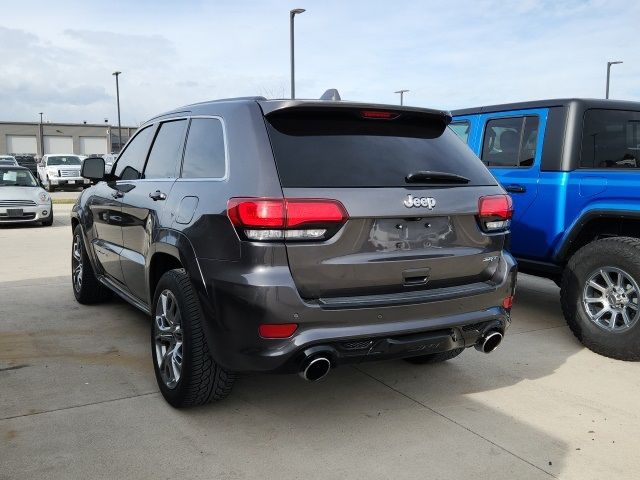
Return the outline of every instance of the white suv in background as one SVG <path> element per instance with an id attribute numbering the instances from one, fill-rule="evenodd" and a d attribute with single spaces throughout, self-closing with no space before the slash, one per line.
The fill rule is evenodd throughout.
<path id="1" fill-rule="evenodd" d="M 42 160 L 38 168 L 38 176 L 47 190 L 51 192 L 58 188 L 69 186 L 73 187 L 82 186 L 90 186 L 90 180 L 83 178 L 80 174 L 82 163 L 86 157 L 72 154 L 48 154 L 43 156 Z"/>

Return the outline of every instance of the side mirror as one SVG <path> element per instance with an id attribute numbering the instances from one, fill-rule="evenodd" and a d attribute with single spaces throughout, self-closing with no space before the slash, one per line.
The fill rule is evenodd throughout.
<path id="1" fill-rule="evenodd" d="M 81 169 L 81 176 L 88 179 L 92 180 L 97 181 L 103 180 L 105 176 L 105 163 L 103 158 L 99 157 L 93 158 L 88 158 L 83 161 Z"/>

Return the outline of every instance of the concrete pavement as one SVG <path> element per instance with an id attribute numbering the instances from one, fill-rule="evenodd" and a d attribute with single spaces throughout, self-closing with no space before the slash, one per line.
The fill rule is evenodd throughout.
<path id="1" fill-rule="evenodd" d="M 88 308 L 75 303 L 70 284 L 70 205 L 56 205 L 54 227 L 0 227 L 0 479 L 163 478 L 242 479 L 246 478 L 321 479 L 450 479 L 468 478 L 497 479 L 637 479 L 640 471 L 640 415 L 636 409 L 640 398 L 640 364 L 620 362 L 595 355 L 581 346 L 571 335 L 560 314 L 557 287 L 550 282 L 521 275 L 512 325 L 500 349 L 488 356 L 471 349 L 447 364 L 418 366 L 398 361 L 339 368 L 318 384 L 303 383 L 297 376 L 254 375 L 242 377 L 229 399 L 217 404 L 179 412 L 167 405 L 157 391 L 150 356 L 148 318 L 119 300 Z"/>

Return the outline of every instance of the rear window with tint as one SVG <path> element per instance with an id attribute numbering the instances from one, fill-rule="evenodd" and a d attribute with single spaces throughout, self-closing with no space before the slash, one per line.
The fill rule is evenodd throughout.
<path id="1" fill-rule="evenodd" d="M 444 122 L 439 118 L 419 113 L 404 113 L 394 120 L 362 118 L 360 110 L 332 111 L 308 111 L 301 109 L 290 109 L 271 113 L 267 117 L 267 126 L 282 186 L 291 188 L 356 187 L 392 187 L 419 186 L 419 183 L 407 184 L 405 178 L 408 174 L 423 171 L 433 171 L 457 174 L 470 179 L 469 183 L 461 185 L 495 185 L 495 180 L 481 162 Z"/>
<path id="2" fill-rule="evenodd" d="M 596 109 L 590 109 L 585 112 L 580 166 L 584 168 L 599 169 L 640 169 L 640 111 L 631 111 Z"/>

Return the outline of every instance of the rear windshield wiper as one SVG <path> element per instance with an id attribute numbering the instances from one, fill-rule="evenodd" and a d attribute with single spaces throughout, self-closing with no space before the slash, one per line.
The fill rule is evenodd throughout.
<path id="1" fill-rule="evenodd" d="M 460 175 L 445 172 L 431 171 L 419 171 L 408 174 L 405 178 L 406 183 L 444 184 L 465 184 L 470 182 L 470 179 Z"/>

